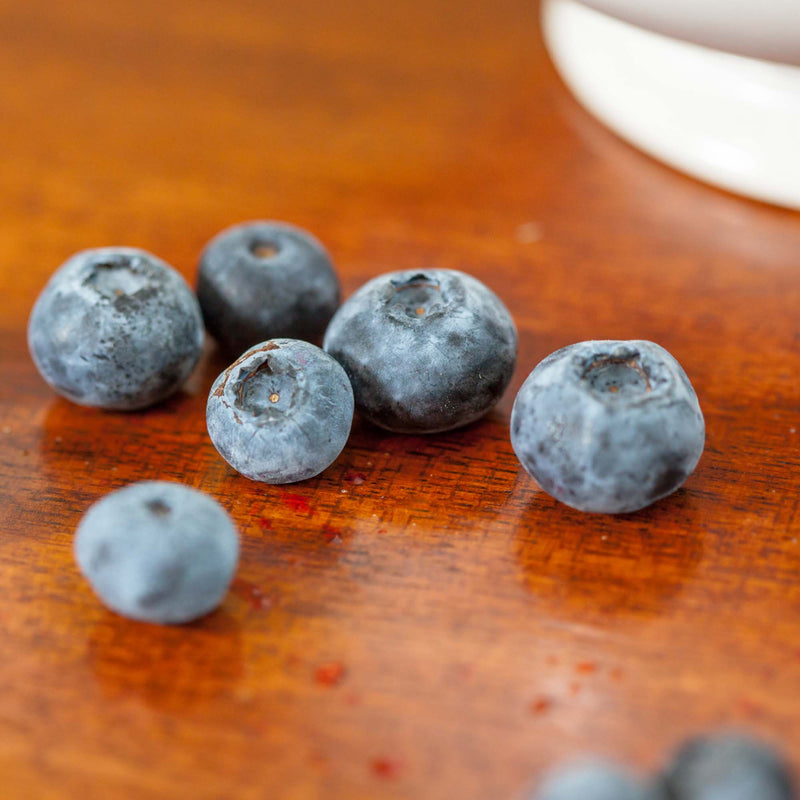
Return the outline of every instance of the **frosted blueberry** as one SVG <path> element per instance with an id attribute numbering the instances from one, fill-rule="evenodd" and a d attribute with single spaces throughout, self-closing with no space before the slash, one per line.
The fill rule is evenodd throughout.
<path id="1" fill-rule="evenodd" d="M 36 301 L 29 320 L 28 341 L 31 354 L 40 374 L 59 394 L 82 405 L 121 410 L 141 409 L 164 399 L 180 387 L 192 371 L 200 356 L 204 332 L 199 306 L 190 288 L 180 274 L 160 259 L 142 250 L 124 247 L 104 247 L 80 252 L 68 259 L 54 274 Z"/>
<path id="2" fill-rule="evenodd" d="M 516 362 L 517 338 L 514 322 L 501 300 L 480 281 L 464 273 L 452 270 L 431 270 L 423 272 L 404 271 L 381 275 L 365 284 L 342 305 L 331 321 L 324 339 L 324 349 L 341 363 L 352 381 L 358 410 L 370 421 L 388 430 L 405 433 L 436 433 L 465 425 L 483 416 L 500 399 L 510 380 Z"/>
<path id="3" fill-rule="evenodd" d="M 704 447 L 705 425 L 695 392 L 679 363 L 663 348 L 648 341 L 589 341 L 565 347 L 544 359 L 532 372 L 518 393 L 511 416 L 511 443 L 523 466 L 548 494 L 581 511 L 612 513 L 631 512 L 642 508 L 676 490 L 694 470 Z"/>
<path id="4" fill-rule="evenodd" d="M 166 482 L 142 482 L 127 486 L 104 497 L 89 509 L 79 524 L 74 542 L 74 551 L 78 566 L 104 604 L 120 614 L 133 619 L 156 623 L 184 623 L 203 616 L 218 606 L 227 591 L 238 563 L 239 541 L 235 526 L 227 514 L 216 501 L 200 492 L 179 484 Z"/>
<path id="5" fill-rule="evenodd" d="M 666 797 L 670 800 L 791 800 L 795 797 L 793 781 L 786 765 L 776 753 L 766 746 L 739 734 L 727 733 L 693 739 L 683 745 L 662 777 Z"/>
<path id="6" fill-rule="evenodd" d="M 328 254 L 320 242 L 306 231 L 285 223 L 256 221 L 235 225 L 221 232 L 207 244 L 200 258 L 197 291 L 205 322 L 209 331 L 228 352 L 238 355 L 251 346 L 274 337 L 286 337 L 318 342 L 340 301 L 340 285 Z"/>
<path id="7" fill-rule="evenodd" d="M 207 425 L 211 440 L 221 455 L 234 469 L 251 479 L 274 484 L 297 482 L 317 475 L 335 460 L 347 441 L 352 423 L 354 407 L 353 392 L 346 373 L 336 361 L 314 345 L 298 340 L 279 338 L 262 343 L 248 350 L 218 377 L 211 388 L 207 405 Z"/>
<path id="8" fill-rule="evenodd" d="M 569 765 L 554 771 L 545 777 L 538 788 L 519 795 L 518 800 L 655 800 L 656 796 L 648 789 L 616 765 L 598 760 L 593 760 Z"/>

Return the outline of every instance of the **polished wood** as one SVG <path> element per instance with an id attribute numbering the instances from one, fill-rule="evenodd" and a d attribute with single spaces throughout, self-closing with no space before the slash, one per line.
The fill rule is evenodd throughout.
<path id="1" fill-rule="evenodd" d="M 742 726 L 775 743 L 800 765 L 800 216 L 739 199 L 687 179 L 628 147 L 581 110 L 555 75 L 540 41 L 535 2 L 253 2 L 0 1 L 0 220 L 0 351 L 3 368 L 0 411 L 0 794 L 4 798 L 244 798 L 352 800 L 383 798 L 502 800 L 556 761 L 591 751 L 652 770 L 685 735 L 722 726 Z M 24 343 L 27 314 L 50 273 L 73 251 L 96 245 L 129 244 L 155 251 L 193 281 L 199 249 L 220 228 L 241 220 L 266 217 L 291 221 L 315 232 L 330 247 L 348 293 L 379 271 L 453 266 L 480 276 L 506 300 L 520 328 L 520 359 L 510 392 L 484 422 L 430 438 L 390 435 L 359 422 L 343 455 L 322 477 L 291 487 L 261 486 L 236 475 L 217 455 L 204 430 L 205 394 L 225 362 L 211 345 L 184 392 L 146 413 L 114 414 L 80 408 L 56 397 L 36 374 Z M 542 494 L 516 461 L 507 436 L 513 395 L 536 362 L 561 345 L 588 338 L 648 338 L 663 344 L 681 361 L 697 389 L 709 428 L 705 455 L 683 489 L 643 512 L 619 517 L 580 514 Z M 90 503 L 114 488 L 145 477 L 179 480 L 217 496 L 241 527 L 243 550 L 239 573 L 222 609 L 193 625 L 165 628 L 126 621 L 103 608 L 79 574 L 70 553 L 75 525 Z"/>

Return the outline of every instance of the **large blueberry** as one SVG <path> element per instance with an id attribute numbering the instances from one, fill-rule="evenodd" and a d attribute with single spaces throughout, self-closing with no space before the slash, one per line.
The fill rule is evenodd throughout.
<path id="1" fill-rule="evenodd" d="M 123 410 L 139 409 L 160 401 L 178 389 L 190 374 L 199 359 L 204 333 L 200 309 L 192 291 L 180 274 L 160 259 L 142 250 L 124 247 L 106 247 L 79 252 L 64 263 L 54 274 L 36 301 L 29 320 L 28 341 L 33 360 L 45 380 L 60 394 L 81 405 Z"/>
<path id="2" fill-rule="evenodd" d="M 726 733 L 695 738 L 683 745 L 661 778 L 668 800 L 791 800 L 795 797 L 793 781 L 787 766 L 773 750 L 740 734 Z"/>
<path id="3" fill-rule="evenodd" d="M 238 563 L 239 541 L 235 526 L 227 514 L 215 500 L 189 487 L 169 482 L 142 482 L 127 486 L 104 497 L 88 510 L 79 524 L 74 542 L 74 551 L 78 566 L 104 604 L 126 617 L 154 623 L 183 623 L 198 618 L 217 607 L 226 593 Z"/>
<path id="4" fill-rule="evenodd" d="M 656 795 L 649 789 L 616 765 L 600 760 L 589 760 L 558 769 L 546 776 L 537 789 L 520 795 L 518 800 L 656 800 Z"/>
<path id="5" fill-rule="evenodd" d="M 320 242 L 306 231 L 286 223 L 257 221 L 235 225 L 221 232 L 208 243 L 200 257 L 197 292 L 207 329 L 228 352 L 237 356 L 249 347 L 271 338 L 282 337 L 319 341 L 340 300 L 340 285 L 328 254 Z"/>
<path id="6" fill-rule="evenodd" d="M 663 348 L 648 341 L 589 341 L 563 348 L 542 361 L 523 384 L 516 399 L 511 418 L 511 443 L 522 464 L 547 493 L 578 510 L 613 513 L 636 511 L 673 492 L 691 475 L 703 451 L 705 426 L 696 395 L 680 364 Z"/>
<path id="7" fill-rule="evenodd" d="M 276 484 L 296 482 L 315 476 L 335 461 L 347 441 L 352 423 L 354 407 L 353 392 L 347 375 L 338 363 L 316 346 L 303 341 L 288 339 L 272 339 L 248 350 L 218 377 L 211 388 L 207 405 L 207 424 L 210 438 L 221 455 L 234 469 L 251 479 Z"/>
<path id="8" fill-rule="evenodd" d="M 352 380 L 358 410 L 373 423 L 391 431 L 407 433 L 434 433 L 459 427 L 480 418 L 500 399 L 510 380 L 516 361 L 517 337 L 513 320 L 501 300 L 479 280 L 455 270 L 431 270 L 423 272 L 404 271 L 382 275 L 365 284 L 343 304 L 331 321 L 324 339 L 324 349 L 341 363 Z"/>

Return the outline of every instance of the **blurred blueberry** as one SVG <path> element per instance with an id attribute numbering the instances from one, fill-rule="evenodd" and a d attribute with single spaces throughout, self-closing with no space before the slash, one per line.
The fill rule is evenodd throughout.
<path id="1" fill-rule="evenodd" d="M 235 225 L 221 232 L 207 244 L 200 258 L 197 291 L 206 326 L 223 348 L 233 355 L 238 355 L 251 346 L 274 337 L 287 337 L 317 342 L 340 303 L 340 285 L 328 254 L 320 242 L 306 231 L 285 223 L 256 221 Z"/>
<path id="2" fill-rule="evenodd" d="M 535 789 L 522 792 L 515 800 L 657 800 L 657 795 L 615 764 L 599 760 L 590 760 L 566 766 L 551 772 Z"/>
<path id="3" fill-rule="evenodd" d="M 791 800 L 795 797 L 793 781 L 787 766 L 771 748 L 737 733 L 725 733 L 692 739 L 681 747 L 662 777 L 667 800 Z"/>
<path id="4" fill-rule="evenodd" d="M 216 608 L 226 593 L 238 563 L 239 541 L 235 526 L 221 506 L 210 497 L 183 485 L 165 482 L 142 482 L 127 486 L 102 498 L 87 511 L 79 524 L 74 542 L 74 551 L 78 566 L 104 604 L 121 615 L 138 620 L 162 624 L 187 622 L 204 615 Z"/>
<path id="5" fill-rule="evenodd" d="M 338 363 L 316 346 L 303 341 L 288 339 L 274 339 L 249 349 L 216 379 L 210 392 L 207 405 L 207 422 L 210 438 L 221 455 L 235 469 L 250 479 L 276 484 L 296 482 L 315 476 L 326 468 L 336 459 L 348 439 L 354 411 L 353 392 L 347 375 Z"/>
<path id="6" fill-rule="evenodd" d="M 517 337 L 513 320 L 501 300 L 481 282 L 466 274 L 451 270 L 431 270 L 424 272 L 398 272 L 382 275 L 365 284 L 343 304 L 331 321 L 324 339 L 324 349 L 343 365 L 352 382 L 358 410 L 373 423 L 391 431 L 405 433 L 436 433 L 465 425 L 483 416 L 502 396 L 510 380 L 516 361 Z"/>
<path id="7" fill-rule="evenodd" d="M 571 507 L 584 511 L 610 513 L 630 512 L 643 508 L 677 489 L 693 471 L 703 450 L 705 430 L 703 417 L 693 388 L 679 363 L 663 348 L 648 341 L 589 341 L 565 347 L 544 359 L 527 378 L 516 398 L 511 419 L 511 442 L 521 463 L 545 491 Z"/>
<path id="8" fill-rule="evenodd" d="M 41 375 L 59 394 L 82 405 L 121 410 L 141 409 L 162 400 L 177 390 L 191 373 L 200 356 L 204 332 L 199 306 L 189 286 L 177 271 L 150 253 L 135 248 L 107 247 L 79 252 L 66 261 L 54 274 L 36 301 L 29 320 L 28 337 L 30 352 Z"/>

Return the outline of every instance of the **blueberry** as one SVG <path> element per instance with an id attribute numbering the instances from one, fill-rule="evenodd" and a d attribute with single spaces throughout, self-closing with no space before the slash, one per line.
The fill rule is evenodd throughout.
<path id="1" fill-rule="evenodd" d="M 518 393 L 511 416 L 511 443 L 522 465 L 550 495 L 576 509 L 589 512 L 618 513 L 636 511 L 673 492 L 691 475 L 703 451 L 705 430 L 703 417 L 693 388 L 679 363 L 663 348 L 648 341 L 589 341 L 565 347 L 543 360 L 532 372 Z"/>
<path id="2" fill-rule="evenodd" d="M 791 800 L 795 797 L 793 781 L 786 765 L 776 753 L 766 746 L 739 734 L 725 733 L 693 739 L 683 745 L 662 777 L 667 800 Z"/>
<path id="3" fill-rule="evenodd" d="M 207 328 L 224 349 L 236 356 L 256 344 L 271 338 L 286 337 L 318 342 L 340 301 L 340 285 L 328 254 L 320 242 L 307 232 L 286 223 L 258 221 L 236 225 L 221 232 L 208 243 L 200 257 L 197 292 Z"/>
<path id="4" fill-rule="evenodd" d="M 234 469 L 251 479 L 274 484 L 297 482 L 317 475 L 336 459 L 348 439 L 354 411 L 353 391 L 346 374 L 337 362 L 317 347 L 304 341 L 280 338 L 262 343 L 245 352 L 216 379 L 210 392 L 207 405 L 207 422 L 210 438 L 221 455 Z"/>
<path id="5" fill-rule="evenodd" d="M 33 360 L 42 376 L 59 394 L 82 405 L 121 410 L 144 408 L 166 398 L 180 387 L 192 371 L 200 356 L 204 332 L 199 306 L 190 288 L 179 273 L 158 258 L 142 250 L 122 247 L 108 247 L 79 252 L 66 261 L 54 274 L 36 301 L 29 320 L 28 341 Z"/>
<path id="6" fill-rule="evenodd" d="M 500 399 L 510 380 L 516 360 L 517 336 L 512 318 L 500 299 L 482 283 L 467 274 L 451 270 L 432 270 L 424 272 L 403 271 L 386 274 L 369 281 L 345 302 L 332 319 L 324 338 L 324 349 L 343 365 L 353 384 L 357 408 L 368 420 L 390 431 L 405 433 L 434 433 L 452 429 L 479 419 Z"/>
<path id="7" fill-rule="evenodd" d="M 127 486 L 104 497 L 89 509 L 79 524 L 74 543 L 75 557 L 79 567 L 103 603 L 123 616 L 154 623 L 184 623 L 206 614 L 218 606 L 227 591 L 238 563 L 239 543 L 235 525 L 218 503 L 208 496 L 180 484 L 164 482 L 142 482 Z"/>
<path id="8" fill-rule="evenodd" d="M 524 795 L 518 800 L 655 800 L 656 796 L 648 789 L 616 765 L 598 760 L 575 763 L 557 770 L 549 774 L 535 791 Z"/>

